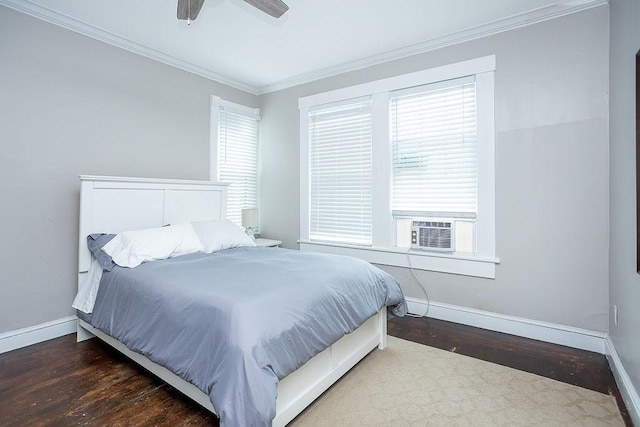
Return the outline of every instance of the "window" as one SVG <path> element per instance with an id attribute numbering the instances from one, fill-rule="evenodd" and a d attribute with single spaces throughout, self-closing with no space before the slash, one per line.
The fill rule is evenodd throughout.
<path id="1" fill-rule="evenodd" d="M 301 208 L 300 235 L 301 249 L 353 255 L 375 263 L 493 278 L 495 273 L 495 177 L 493 107 L 495 56 L 490 56 L 305 97 L 299 100 L 301 135 Z M 440 223 L 451 224 L 453 252 L 410 250 L 411 223 L 418 218 L 426 224 Z"/>
<path id="2" fill-rule="evenodd" d="M 351 101 L 322 107 L 312 110 L 309 114 L 310 219 L 310 239 L 314 241 L 337 242 L 365 245 L 371 245 L 372 227 L 372 155 L 371 151 L 372 137 L 370 99 Z"/>
<path id="3" fill-rule="evenodd" d="M 229 183 L 227 202 L 227 218 L 237 224 L 241 226 L 241 211 L 245 208 L 257 208 L 258 176 L 258 133 L 259 111 L 254 109 L 227 102 L 212 96 L 211 129 L 211 157 L 212 171 L 211 176 L 217 181 Z"/>
<path id="4" fill-rule="evenodd" d="M 474 253 L 473 240 L 473 231 L 477 209 L 477 130 L 475 77 L 466 77 L 393 92 L 391 93 L 390 108 L 393 182 L 392 189 L 392 210 L 396 223 L 396 246 L 409 248 L 412 218 L 444 219 L 452 220 L 455 239 L 453 246 L 456 252 Z"/>

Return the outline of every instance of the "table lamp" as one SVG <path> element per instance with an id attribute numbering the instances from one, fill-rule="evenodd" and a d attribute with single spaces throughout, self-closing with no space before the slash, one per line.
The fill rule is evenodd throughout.
<path id="1" fill-rule="evenodd" d="M 246 233 L 253 238 L 255 238 L 255 229 L 259 226 L 258 213 L 258 208 L 248 208 L 246 209 L 242 209 L 242 225 L 244 228 Z"/>

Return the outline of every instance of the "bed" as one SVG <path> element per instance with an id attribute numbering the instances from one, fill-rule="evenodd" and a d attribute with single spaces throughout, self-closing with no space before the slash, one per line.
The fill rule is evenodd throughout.
<path id="1" fill-rule="evenodd" d="M 260 414 L 261 418 L 242 418 L 247 414 L 235 414 L 215 393 L 235 385 L 217 378 L 206 387 L 187 369 L 192 363 L 166 362 L 157 351 L 149 350 L 150 343 L 138 344 L 137 338 L 130 338 L 128 325 L 111 327 L 111 319 L 121 317 L 140 312 L 140 308 L 122 308 L 131 300 L 136 300 L 136 296 L 129 295 L 110 303 L 106 296 L 95 303 L 102 308 L 93 316 L 78 315 L 78 341 L 98 337 L 211 411 L 221 416 L 221 425 L 269 425 L 284 426 L 373 349 L 386 347 L 387 304 L 376 301 L 376 309 L 369 318 L 349 313 L 342 317 L 346 333 L 325 338 L 325 321 L 316 323 L 310 337 L 288 336 L 291 345 L 309 347 L 309 357 L 290 355 L 298 351 L 279 344 L 255 357 L 261 364 L 253 363 L 255 350 L 251 346 L 250 359 L 240 356 L 249 373 L 246 382 L 256 385 L 258 377 L 265 377 L 266 386 L 273 382 L 275 402 L 266 402 L 273 407 L 271 415 Z M 226 185 L 212 182 L 109 177 L 81 176 L 81 189 L 79 248 L 79 287 L 87 273 L 92 259 L 86 243 L 86 236 L 95 233 L 113 233 L 194 221 L 222 219 L 226 210 Z M 300 262 L 313 255 L 302 252 L 268 248 L 238 248 L 222 251 L 211 256 L 192 254 L 170 260 L 150 262 L 134 269 L 114 269 L 124 279 L 101 282 L 100 293 L 116 295 L 128 287 L 117 285 L 121 282 L 134 283 L 144 273 L 156 269 L 169 278 L 176 271 L 201 263 L 207 263 L 216 276 L 223 276 L 235 262 L 237 271 L 250 264 L 283 265 L 300 258 Z M 157 325 L 157 331 L 145 327 L 146 335 L 176 327 L 181 331 L 174 336 L 184 337 L 195 333 L 196 325 L 222 322 L 200 319 L 197 314 L 190 314 L 176 322 L 186 311 L 167 305 L 164 314 L 146 323 Z M 299 297 L 295 304 L 283 305 L 275 300 L 257 310 L 245 309 L 244 317 L 252 311 L 262 311 L 262 316 L 252 322 L 257 325 L 284 317 L 285 311 L 296 319 L 318 319 L 319 315 L 313 312 L 319 304 L 305 304 Z M 291 270 L 298 275 L 306 273 L 310 265 L 317 265 L 317 270 L 326 270 L 328 265 L 341 261 L 319 256 L 304 268 L 293 264 Z M 203 337 L 205 352 L 188 349 L 194 358 L 212 359 L 212 366 L 222 366 L 212 355 L 216 346 L 207 346 Z M 243 337 L 255 334 L 263 334 L 270 330 L 243 321 Z M 392 298 L 397 315 L 406 312 L 406 305 L 400 291 L 400 300 L 395 293 Z M 159 284 L 145 286 L 141 283 L 130 287 L 144 294 L 163 287 Z M 169 283 L 166 288 L 175 292 L 169 300 L 193 306 Z M 237 400 L 271 398 L 270 393 L 249 393 Z M 211 298 L 215 301 L 223 300 L 233 294 L 233 286 Z M 238 286 L 245 286 L 240 277 L 247 283 L 256 282 L 256 276 L 238 274 Z M 198 279 L 189 273 L 184 285 L 198 286 Z M 342 305 L 346 307 L 366 305 L 354 299 Z M 230 310 L 234 313 L 243 308 L 244 301 Z M 138 316 L 130 325 L 144 323 Z M 355 284 L 352 292 L 357 293 L 359 285 Z M 234 391 L 232 396 L 241 396 Z"/>

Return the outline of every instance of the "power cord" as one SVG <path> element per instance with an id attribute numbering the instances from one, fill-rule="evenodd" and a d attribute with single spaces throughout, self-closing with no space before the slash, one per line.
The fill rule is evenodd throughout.
<path id="1" fill-rule="evenodd" d="M 424 284 L 419 278 L 416 273 L 412 265 L 411 260 L 411 255 L 409 249 L 406 253 L 409 266 L 412 274 L 414 278 L 419 284 L 424 294 L 426 299 L 427 305 L 426 311 L 421 315 L 407 313 L 407 316 L 414 317 L 427 317 L 430 307 L 430 300 L 428 292 Z"/>

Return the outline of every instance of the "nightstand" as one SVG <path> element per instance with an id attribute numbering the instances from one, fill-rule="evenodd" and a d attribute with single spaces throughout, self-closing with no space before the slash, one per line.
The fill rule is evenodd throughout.
<path id="1" fill-rule="evenodd" d="M 279 247 L 282 243 L 282 241 L 269 239 L 261 238 L 256 238 L 255 241 L 257 247 Z"/>

